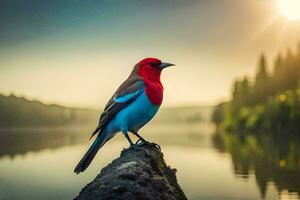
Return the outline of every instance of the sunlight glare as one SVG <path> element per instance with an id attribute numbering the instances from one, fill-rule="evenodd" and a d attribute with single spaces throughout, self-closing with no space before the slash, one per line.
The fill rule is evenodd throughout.
<path id="1" fill-rule="evenodd" d="M 300 20 L 300 0 L 278 0 L 278 8 L 280 13 L 285 17 L 290 20 Z"/>

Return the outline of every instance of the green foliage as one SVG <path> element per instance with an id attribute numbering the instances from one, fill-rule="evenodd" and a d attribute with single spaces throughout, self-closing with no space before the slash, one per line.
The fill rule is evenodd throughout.
<path id="1" fill-rule="evenodd" d="M 278 55 L 274 63 L 274 68 L 273 73 L 269 74 L 267 71 L 268 66 L 265 56 L 262 54 L 259 60 L 258 69 L 253 83 L 249 82 L 247 77 L 239 81 L 240 80 L 235 81 L 232 94 L 232 100 L 228 103 L 217 106 L 214 112 L 212 120 L 220 127 L 228 131 L 239 132 L 266 132 L 279 133 L 283 131 L 287 131 L 291 134 L 296 134 L 300 135 L 300 52 L 300 43 L 298 53 L 294 55 L 289 50 L 285 58 L 280 55 Z"/>
<path id="2" fill-rule="evenodd" d="M 47 105 L 37 101 L 31 101 L 26 99 L 22 97 L 17 97 L 13 95 L 8 96 L 0 95 L 0 127 L 18 127 L 43 126 L 55 126 L 75 124 L 84 124 L 94 122 L 98 117 L 97 111 L 89 109 L 69 108 L 61 106 L 55 105 Z"/>
<path id="3" fill-rule="evenodd" d="M 299 90 L 287 90 L 287 91 L 268 99 L 265 103 L 252 106 L 244 106 L 237 109 L 232 101 L 226 108 L 226 113 L 225 118 L 222 124 L 224 129 L 229 131 L 240 132 L 268 132 L 279 133 L 282 131 L 289 132 L 289 134 L 299 134 L 300 126 L 300 94 Z"/>

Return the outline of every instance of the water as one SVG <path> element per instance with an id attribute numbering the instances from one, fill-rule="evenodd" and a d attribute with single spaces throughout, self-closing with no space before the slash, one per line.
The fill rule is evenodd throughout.
<path id="1" fill-rule="evenodd" d="M 300 162 L 299 143 L 294 140 L 287 140 L 279 143 L 272 138 L 259 138 L 254 136 L 240 137 L 229 135 L 215 135 L 213 125 L 200 123 L 164 124 L 155 124 L 148 125 L 140 133 L 150 140 L 160 144 L 164 153 L 167 163 L 178 170 L 177 175 L 179 183 L 190 200 L 214 200 L 239 199 L 243 200 L 270 199 L 300 199 Z M 120 154 L 121 150 L 128 145 L 122 135 L 115 137 L 105 145 L 87 171 L 79 175 L 73 174 L 73 169 L 89 145 L 87 139 L 90 128 L 66 128 L 14 130 L 1 130 L 0 135 L 0 200 L 31 199 L 54 200 L 74 198 L 85 184 L 89 182 L 98 174 L 100 170 Z"/>

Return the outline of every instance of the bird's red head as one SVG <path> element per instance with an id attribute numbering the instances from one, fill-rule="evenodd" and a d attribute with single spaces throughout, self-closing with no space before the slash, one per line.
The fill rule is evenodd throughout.
<path id="1" fill-rule="evenodd" d="M 142 60 L 136 65 L 138 68 L 138 74 L 144 78 L 147 79 L 155 81 L 160 81 L 160 75 L 162 70 L 167 67 L 174 66 L 174 64 L 168 63 L 164 63 L 160 60 L 156 58 L 146 58 Z"/>
<path id="2" fill-rule="evenodd" d="M 146 93 L 150 101 L 155 105 L 161 105 L 163 98 L 163 87 L 160 81 L 160 77 L 161 71 L 165 68 L 170 66 L 174 66 L 174 64 L 166 63 L 161 62 L 159 59 L 153 58 L 146 58 L 137 63 L 134 69 L 133 73 L 136 74 L 136 73 L 143 78 L 146 85 Z"/>

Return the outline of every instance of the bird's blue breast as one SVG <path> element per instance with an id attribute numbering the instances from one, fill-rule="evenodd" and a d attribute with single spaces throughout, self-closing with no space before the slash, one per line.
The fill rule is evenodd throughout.
<path id="1" fill-rule="evenodd" d="M 108 131 L 112 132 L 125 131 L 137 131 L 146 124 L 154 117 L 157 112 L 159 108 L 159 106 L 155 105 L 152 104 L 148 98 L 144 90 L 141 95 L 136 98 L 133 102 L 117 114 L 114 118 L 114 119 L 110 121 L 107 127 Z"/>

